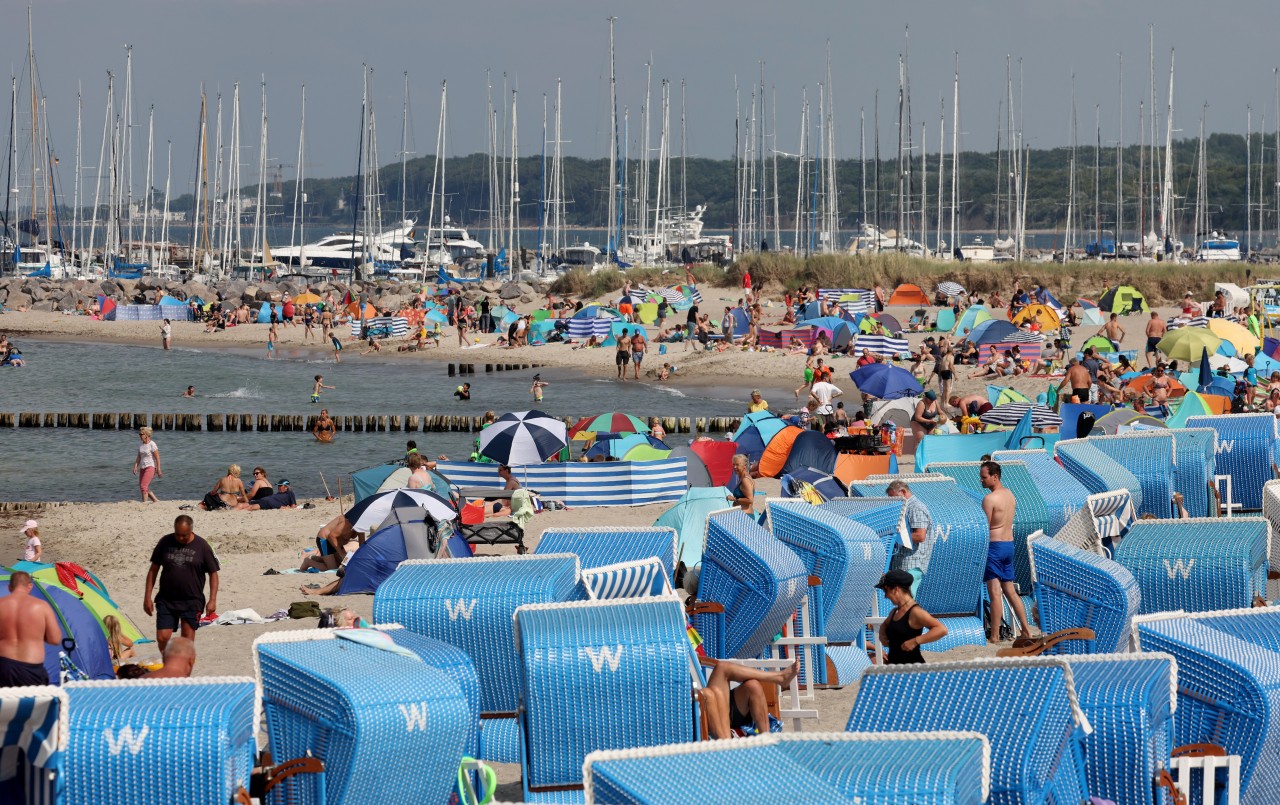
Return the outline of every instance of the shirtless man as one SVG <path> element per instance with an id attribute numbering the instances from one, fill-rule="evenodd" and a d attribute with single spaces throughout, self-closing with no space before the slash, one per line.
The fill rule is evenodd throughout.
<path id="1" fill-rule="evenodd" d="M 736 495 L 732 494 L 728 496 L 732 504 L 741 508 L 744 513 L 754 516 L 754 482 L 751 476 L 748 457 L 744 454 L 735 454 L 732 460 L 732 466 L 738 481 L 738 487 Z"/>
<path id="2" fill-rule="evenodd" d="M 336 428 L 334 422 L 329 416 L 327 409 L 322 409 L 317 419 L 312 431 L 314 437 L 319 441 L 326 443 L 332 441 Z"/>
<path id="3" fill-rule="evenodd" d="M 1159 351 L 1157 345 L 1167 332 L 1167 324 L 1162 320 L 1157 312 L 1153 311 L 1145 329 L 1146 338 L 1145 357 L 1147 366 L 1152 367 L 1158 358 Z"/>
<path id="4" fill-rule="evenodd" d="M 1118 353 L 1120 349 L 1120 344 L 1126 333 L 1124 329 L 1120 324 L 1116 313 L 1111 313 L 1109 319 L 1102 329 L 1101 334 L 1105 335 Z"/>
<path id="5" fill-rule="evenodd" d="M 171 637 L 163 653 L 163 667 L 146 675 L 147 679 L 166 678 L 187 678 L 191 676 L 196 660 L 196 648 L 193 640 L 182 637 Z"/>
<path id="6" fill-rule="evenodd" d="M 31 595 L 34 585 L 29 572 L 13 571 L 8 582 L 9 595 L 0 599 L 0 687 L 16 687 L 51 684 L 44 663 L 46 653 L 45 645 L 61 645 L 63 636 L 55 615 L 49 604 Z"/>
<path id="7" fill-rule="evenodd" d="M 1078 359 L 1073 358 L 1070 362 L 1063 380 L 1058 386 L 1059 390 L 1069 387 L 1075 402 L 1088 403 L 1090 398 L 1090 389 L 1092 385 L 1092 379 L 1087 369 L 1082 365 Z"/>
<path id="8" fill-rule="evenodd" d="M 956 412 L 956 418 L 961 424 L 963 432 L 970 432 L 974 430 L 982 430 L 985 426 L 980 422 L 979 417 L 994 407 L 984 395 L 970 394 L 968 395 L 954 395 L 947 401 Z"/>
<path id="9" fill-rule="evenodd" d="M 1017 502 L 1012 493 L 1001 484 L 1001 465 L 993 461 L 984 461 L 980 469 L 980 483 L 988 491 L 983 500 L 983 509 L 988 519 L 990 539 L 984 576 L 991 604 L 989 634 L 989 642 L 999 642 L 1003 611 L 1002 595 L 1007 598 L 1018 621 L 1022 637 L 1031 637 L 1031 629 L 1026 616 L 1025 609 L 1014 582 L 1014 548 L 1012 526 Z M 996 609 L 996 603 L 1000 601 L 1000 609 Z"/>

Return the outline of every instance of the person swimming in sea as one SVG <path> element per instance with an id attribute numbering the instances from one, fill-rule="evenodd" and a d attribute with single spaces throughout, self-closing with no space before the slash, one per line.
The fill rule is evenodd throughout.
<path id="1" fill-rule="evenodd" d="M 193 398 L 196 396 L 195 389 L 194 385 L 189 385 L 181 396 L 181 397 L 186 398 Z"/>

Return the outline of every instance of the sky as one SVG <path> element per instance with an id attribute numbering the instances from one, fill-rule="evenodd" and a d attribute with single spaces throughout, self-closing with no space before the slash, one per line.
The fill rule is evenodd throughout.
<path id="1" fill-rule="evenodd" d="M 1171 48 L 1176 48 L 1175 125 L 1181 138 L 1193 136 L 1206 101 L 1208 131 L 1245 132 L 1247 106 L 1253 105 L 1254 128 L 1276 129 L 1274 32 L 1280 27 L 1280 5 L 1268 0 L 1227 0 L 1210 6 L 1189 0 L 1105 2 L 1098 0 L 997 0 L 872 3 L 849 0 L 649 0 L 627 3 L 574 0 L 427 2 L 412 0 L 48 0 L 33 6 L 37 71 L 65 187 L 75 151 L 77 90 L 83 95 L 83 165 L 96 165 L 104 114 L 107 70 L 117 74 L 117 93 L 123 93 L 126 43 L 133 46 L 135 173 L 140 184 L 145 158 L 147 110 L 154 105 L 157 165 L 171 140 L 175 195 L 191 190 L 201 89 L 223 96 L 228 127 L 232 86 L 240 82 L 244 181 L 256 173 L 261 81 L 268 87 L 269 155 L 291 179 L 297 159 L 301 86 L 307 85 L 307 175 L 316 177 L 353 174 L 356 166 L 362 63 L 372 67 L 380 162 L 399 160 L 404 72 L 411 78 L 411 137 L 408 151 L 419 155 L 435 152 L 441 81 L 448 81 L 447 156 L 487 150 L 485 69 L 491 70 L 494 100 L 506 118 L 511 90 L 518 90 L 519 154 L 526 159 L 542 151 L 543 95 L 554 101 L 557 79 L 562 80 L 564 154 L 600 158 L 608 155 L 608 21 L 614 15 L 619 106 L 630 110 L 630 130 L 638 142 L 647 63 L 652 63 L 655 151 L 661 79 L 673 81 L 671 124 L 678 154 L 680 81 L 685 81 L 688 155 L 727 158 L 734 150 L 735 81 L 747 111 L 764 62 L 767 126 L 776 118 L 778 152 L 799 152 L 802 92 L 807 88 L 814 119 L 830 41 L 837 152 L 842 158 L 859 156 L 859 111 L 864 111 L 870 156 L 875 92 L 879 89 L 881 150 L 887 156 L 895 149 L 898 65 L 907 26 L 914 125 L 929 121 L 926 150 L 936 155 L 939 119 L 944 116 L 950 142 L 953 69 L 959 53 L 961 148 L 986 151 L 994 146 L 1005 85 L 1006 56 L 1011 56 L 1025 142 L 1035 148 L 1067 145 L 1073 73 L 1081 143 L 1094 141 L 1095 106 L 1106 144 L 1139 139 L 1139 102 L 1149 99 L 1148 30 L 1154 24 L 1157 105 L 1162 138 Z M 23 7 L 8 1 L 0 38 L 14 73 L 25 72 L 26 34 Z M 1121 122 L 1119 60 L 1124 55 L 1123 116 Z"/>

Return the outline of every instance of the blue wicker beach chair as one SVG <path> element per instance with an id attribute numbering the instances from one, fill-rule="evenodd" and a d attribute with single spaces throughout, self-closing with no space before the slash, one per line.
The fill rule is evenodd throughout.
<path id="1" fill-rule="evenodd" d="M 1190 417 L 1186 422 L 1188 428 L 1211 428 L 1217 433 L 1214 474 L 1230 476 L 1232 480 L 1232 502 L 1247 510 L 1260 510 L 1262 506 L 1262 489 L 1264 482 L 1275 479 L 1276 419 L 1270 414 L 1231 414 L 1223 415 Z"/>
<path id="2" fill-rule="evenodd" d="M 1183 495 L 1185 508 L 1192 517 L 1214 516 L 1219 513 L 1218 503 L 1214 494 L 1213 478 L 1215 464 L 1216 432 L 1208 428 L 1176 428 L 1166 431 L 1174 437 L 1175 447 L 1175 465 L 1173 469 L 1174 490 Z"/>
<path id="3" fill-rule="evenodd" d="M 933 520 L 933 531 L 927 538 L 934 541 L 928 570 L 923 574 L 915 597 L 926 610 L 943 620 L 949 632 L 945 638 L 922 647 L 926 651 L 942 652 L 959 645 L 986 645 L 986 639 L 980 615 L 984 588 L 982 577 L 986 561 L 988 534 L 985 517 L 978 502 L 949 477 L 933 474 L 910 475 L 909 483 L 912 494 L 924 502 Z M 850 495 L 879 496 L 885 492 L 886 480 L 869 481 L 852 485 Z"/>
<path id="4" fill-rule="evenodd" d="M 1003 485 L 1014 494 L 1017 503 L 1014 516 L 1013 531 L 1015 547 L 1014 566 L 1016 583 L 1023 594 L 1030 594 L 1032 581 L 1026 542 L 1029 534 L 1046 531 L 1049 525 L 1048 509 L 1039 491 L 1039 485 L 1022 461 L 1009 461 L 1001 465 Z M 959 463 L 933 463 L 929 470 L 953 478 L 961 487 L 982 495 L 986 493 L 980 482 L 980 462 L 963 462 Z"/>
<path id="5" fill-rule="evenodd" d="M 69 733 L 68 697 L 66 692 L 55 686 L 32 686 L 0 689 L 0 733 L 4 735 L 3 748 L 0 752 L 0 802 L 39 805 L 60 805 L 67 801 L 64 765 Z"/>
<path id="6" fill-rule="evenodd" d="M 601 527 L 572 529 L 567 528 L 547 529 L 540 538 L 534 554 L 576 554 L 583 570 L 656 557 L 660 562 L 669 586 L 674 577 L 675 567 L 676 533 L 674 529 L 662 527 L 616 528 Z M 652 591 L 655 595 L 661 592 L 661 581 L 655 577 Z"/>
<path id="7" fill-rule="evenodd" d="M 883 541 L 869 527 L 803 502 L 788 500 L 770 500 L 769 510 L 773 534 L 795 552 L 810 575 L 817 577 L 821 584 L 811 588 L 814 604 L 812 608 L 813 635 L 826 637 L 827 646 L 815 646 L 814 681 L 819 684 L 840 685 L 851 683 L 869 662 L 865 644 L 865 619 L 872 614 L 875 603 L 874 585 L 883 573 L 886 564 Z"/>
<path id="8" fill-rule="evenodd" d="M 1240 756 L 1241 802 L 1245 805 L 1272 805 L 1280 788 L 1280 653 L 1261 647 L 1218 628 L 1211 617 L 1200 618 L 1171 613 L 1168 619 L 1144 621 L 1138 627 L 1142 650 L 1166 652 L 1174 656 L 1178 665 L 1178 713 L 1175 721 L 1174 744 L 1212 744 L 1223 747 L 1228 754 Z"/>
<path id="9" fill-rule="evenodd" d="M 593 600 L 609 600 L 643 598 L 655 595 L 675 595 L 661 560 L 655 557 L 645 559 L 621 562 L 582 570 L 582 583 L 587 598 Z"/>
<path id="10" fill-rule="evenodd" d="M 1280 480 L 1269 481 L 1264 485 L 1262 497 L 1263 505 L 1263 513 L 1271 525 L 1271 540 L 1269 550 L 1269 563 L 1270 569 L 1269 578 L 1273 579 L 1280 578 Z M 1275 595 L 1269 595 L 1268 598 L 1275 598 Z"/>
<path id="11" fill-rule="evenodd" d="M 1054 536 L 1056 540 L 1088 552 L 1104 556 L 1109 554 L 1107 547 L 1119 541 L 1136 519 L 1131 495 L 1126 489 L 1088 495 L 1081 507 Z"/>
<path id="12" fill-rule="evenodd" d="M 1149 513 L 1159 518 L 1170 518 L 1176 515 L 1172 505 L 1176 465 L 1175 439 L 1169 431 L 1145 431 L 1112 436 L 1091 436 L 1085 441 L 1120 465 L 1137 479 L 1141 489 L 1141 506 L 1135 502 L 1139 516 Z"/>
<path id="13" fill-rule="evenodd" d="M 457 650 L 396 629 L 358 629 L 354 630 L 312 630 L 270 633 L 259 637 L 254 644 L 270 749 L 275 757 L 313 756 L 324 763 L 324 804 L 365 802 L 373 791 L 381 801 L 445 802 L 456 783 L 462 757 L 476 744 L 478 713 L 457 680 Z M 418 653 L 430 654 L 434 647 L 441 650 L 446 671 Z M 299 792 L 304 803 L 320 805 L 318 792 Z M 376 644 L 377 639 L 399 648 L 395 652 Z M 400 646 L 394 632 L 415 648 Z"/>
<path id="14" fill-rule="evenodd" d="M 1266 592 L 1266 558 L 1270 536 L 1268 521 L 1262 517 L 1233 517 L 1167 521 L 1140 520 L 1132 525 L 1116 553 L 1115 560 L 1132 573 L 1142 591 L 1142 613 L 1178 610 L 1199 612 L 1246 607 Z"/>
<path id="15" fill-rule="evenodd" d="M 1178 666 L 1171 654 L 1148 653 L 1077 655 L 1063 657 L 1072 669 L 1078 702 L 1094 731 L 1084 740 L 1085 771 L 1089 794 L 1117 802 L 1138 805 L 1165 805 L 1167 798 L 1157 793 L 1153 786 L 1159 771 L 1168 768 L 1171 755 L 1177 695 Z"/>
<path id="16" fill-rule="evenodd" d="M 991 792 L 989 800 L 993 805 L 1018 805 L 1034 803 L 1079 803 L 1088 799 L 1080 743 L 1089 730 L 1088 722 L 1078 705 L 1070 667 L 1059 657 L 929 664 L 922 666 L 876 666 L 863 673 L 847 727 L 850 732 L 962 730 L 985 734 L 991 743 Z"/>
<path id="17" fill-rule="evenodd" d="M 254 681 L 246 677 L 212 677 L 208 678 L 73 682 L 64 687 L 69 699 L 69 739 L 65 765 L 67 802 L 100 805 L 136 805 L 141 802 L 228 803 L 240 788 L 247 788 L 256 755 L 257 697 Z"/>
<path id="18" fill-rule="evenodd" d="M 986 801 L 990 786 L 990 749 L 986 736 L 972 732 L 936 732 L 928 733 L 899 733 L 775 734 L 736 740 L 691 743 L 645 749 L 595 751 L 585 759 L 588 800 L 603 805 L 657 805 L 670 802 L 728 802 L 782 799 L 792 802 L 857 803 L 864 805 L 896 805 L 906 802 L 922 805 L 977 805 Z M 779 793 L 779 781 L 784 781 L 785 790 Z"/>
<path id="19" fill-rule="evenodd" d="M 1130 493 L 1135 510 L 1140 513 L 1144 511 L 1144 494 L 1140 480 L 1123 465 L 1112 458 L 1093 444 L 1093 438 L 1061 441 L 1056 444 L 1056 454 L 1066 470 L 1076 478 L 1093 494 L 1122 490 L 1126 490 Z"/>
<path id="20" fill-rule="evenodd" d="M 899 498 L 869 496 L 867 497 L 848 497 L 831 500 L 819 505 L 818 508 L 849 519 L 868 527 L 880 537 L 885 549 L 885 572 L 889 569 L 891 559 L 898 546 L 906 545 L 910 538 L 906 526 L 904 516 L 904 501 Z"/>
<path id="21" fill-rule="evenodd" d="M 1041 627 L 1045 633 L 1054 633 L 1069 629 L 1090 629 L 1095 634 L 1092 641 L 1068 640 L 1059 643 L 1050 651 L 1057 654 L 1112 653 L 1127 650 L 1133 620 L 1140 610 L 1141 596 L 1138 585 L 1131 573 L 1122 566 L 1103 556 L 1071 546 L 1057 539 L 1038 537 L 1030 541 L 1033 570 L 1036 579 L 1035 594 Z"/>
<path id="22" fill-rule="evenodd" d="M 808 573 L 794 552 L 758 525 L 755 519 L 740 511 L 725 511 L 708 517 L 706 546 L 697 591 L 697 602 L 692 611 L 692 621 L 704 641 L 704 649 L 708 655 L 717 658 L 755 658 L 764 653 L 774 638 L 797 610 L 808 591 Z"/>
<path id="23" fill-rule="evenodd" d="M 515 613 L 515 640 L 520 656 L 522 747 L 525 799 L 530 802 L 582 801 L 583 761 L 590 752 L 603 749 L 624 749 L 692 741 L 699 735 L 695 699 L 702 678 L 687 636 L 684 609 L 677 599 L 670 597 L 635 601 L 600 601 L 521 606 Z"/>
<path id="24" fill-rule="evenodd" d="M 523 604 L 560 602 L 585 598 L 581 587 L 577 556 L 562 554 L 535 555 L 435 560 L 413 560 L 402 563 L 375 593 L 373 612 L 376 623 L 400 623 L 408 630 L 461 648 L 471 658 L 480 682 L 482 716 L 481 755 L 486 761 L 519 762 L 516 714 L 519 699 L 518 658 L 512 632 L 514 610 Z"/>
<path id="25" fill-rule="evenodd" d="M 1034 480 L 1045 506 L 1048 519 L 1046 534 L 1056 534 L 1083 504 L 1090 491 L 1059 464 L 1051 453 L 1041 450 L 1010 450 L 993 452 L 992 457 L 996 462 L 1018 461 L 1023 463 Z"/>

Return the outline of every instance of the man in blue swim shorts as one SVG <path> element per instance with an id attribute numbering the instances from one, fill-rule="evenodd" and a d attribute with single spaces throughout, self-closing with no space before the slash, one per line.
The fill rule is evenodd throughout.
<path id="1" fill-rule="evenodd" d="M 988 589 L 990 605 L 989 620 L 989 642 L 999 643 L 1001 625 L 1003 618 L 1003 598 L 1007 599 L 1019 623 L 1022 638 L 1031 638 L 1031 629 L 1026 616 L 1025 608 L 1016 588 L 1013 569 L 1014 549 L 1012 526 L 1017 503 L 1012 493 L 1002 485 L 1000 464 L 989 460 L 983 462 L 980 469 L 980 480 L 983 487 L 988 490 L 983 499 L 983 509 L 988 519 L 990 539 L 984 579 Z"/>

